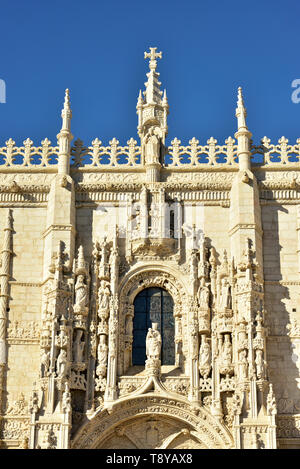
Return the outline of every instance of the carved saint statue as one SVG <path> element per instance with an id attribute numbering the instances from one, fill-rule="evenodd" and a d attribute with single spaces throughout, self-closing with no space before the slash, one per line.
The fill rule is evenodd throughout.
<path id="1" fill-rule="evenodd" d="M 160 132 L 158 128 L 152 127 L 151 127 L 144 138 L 145 158 L 145 163 L 148 164 L 159 163 L 160 159 L 160 141 L 159 134 Z"/>
<path id="2" fill-rule="evenodd" d="M 161 345 L 161 336 L 159 331 L 158 330 L 158 324 L 156 323 L 152 323 L 152 328 L 149 328 L 148 331 L 146 339 L 146 354 L 148 359 L 160 359 Z"/>
<path id="3" fill-rule="evenodd" d="M 222 348 L 221 354 L 221 358 L 222 368 L 223 368 L 225 373 L 226 373 L 226 368 L 230 369 L 232 364 L 232 345 L 230 341 L 230 334 L 225 334 L 224 338 L 224 342 Z"/>
<path id="4" fill-rule="evenodd" d="M 83 361 L 83 357 L 84 345 L 85 347 L 84 341 L 82 341 L 83 330 L 79 329 L 76 330 L 76 335 L 75 339 L 73 343 L 73 358 L 74 362 L 78 363 Z"/>
<path id="5" fill-rule="evenodd" d="M 199 370 L 201 374 L 204 378 L 207 378 L 209 374 L 211 367 L 211 351 L 209 343 L 208 343 L 205 335 L 201 335 L 201 344 L 199 352 Z"/>
<path id="6" fill-rule="evenodd" d="M 248 375 L 248 364 L 247 353 L 246 349 L 244 349 L 240 351 L 239 356 L 239 364 L 240 378 L 245 379 L 247 379 Z"/>
<path id="7" fill-rule="evenodd" d="M 41 357 L 41 376 L 44 377 L 48 376 L 50 363 L 50 352 L 45 349 L 44 349 L 42 354 Z"/>
<path id="8" fill-rule="evenodd" d="M 201 280 L 200 290 L 199 288 L 198 296 L 199 304 L 200 308 L 207 309 L 209 306 L 209 288 L 206 286 L 204 277 Z"/>
<path id="9" fill-rule="evenodd" d="M 100 284 L 100 287 L 98 293 L 99 304 L 98 311 L 99 314 L 108 314 L 109 310 L 110 291 L 107 282 L 103 279 Z"/>
<path id="10" fill-rule="evenodd" d="M 106 336 L 104 335 L 100 335 L 99 340 L 97 355 L 98 355 L 98 363 L 106 366 L 107 362 L 108 351 L 108 347 L 106 343 Z"/>
<path id="11" fill-rule="evenodd" d="M 85 309 L 87 302 L 87 286 L 84 281 L 84 275 L 80 274 L 77 278 L 75 286 L 75 308 L 81 311 Z"/>
<path id="12" fill-rule="evenodd" d="M 222 278 L 221 285 L 221 290 L 220 301 L 219 305 L 222 310 L 227 308 L 229 309 L 233 308 L 232 307 L 231 288 L 229 283 L 227 279 L 226 278 Z"/>
<path id="13" fill-rule="evenodd" d="M 255 362 L 256 366 L 256 374 L 258 379 L 264 379 L 264 375 L 265 373 L 263 355 L 263 351 L 259 349 L 257 349 L 256 352 Z"/>
<path id="14" fill-rule="evenodd" d="M 62 378 L 66 376 L 68 371 L 67 366 L 67 354 L 65 350 L 63 349 L 61 349 L 57 359 L 57 373 L 58 377 Z"/>

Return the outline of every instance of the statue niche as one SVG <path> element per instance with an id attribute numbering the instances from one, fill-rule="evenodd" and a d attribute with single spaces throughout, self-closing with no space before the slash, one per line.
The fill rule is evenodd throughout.
<path id="1" fill-rule="evenodd" d="M 144 146 L 145 164 L 160 164 L 160 153 L 161 143 L 161 130 L 157 127 L 150 127 L 146 134 L 144 138 Z"/>

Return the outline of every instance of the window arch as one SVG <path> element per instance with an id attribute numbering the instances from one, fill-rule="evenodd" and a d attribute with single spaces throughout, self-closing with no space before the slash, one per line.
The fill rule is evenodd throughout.
<path id="1" fill-rule="evenodd" d="M 148 330 L 154 322 L 158 323 L 158 328 L 161 334 L 162 339 L 161 356 L 161 365 L 175 365 L 175 323 L 173 313 L 174 303 L 170 294 L 164 289 L 156 287 L 143 289 L 136 297 L 134 301 L 133 335 L 132 356 L 132 365 L 144 365 L 146 360 L 146 337 Z"/>

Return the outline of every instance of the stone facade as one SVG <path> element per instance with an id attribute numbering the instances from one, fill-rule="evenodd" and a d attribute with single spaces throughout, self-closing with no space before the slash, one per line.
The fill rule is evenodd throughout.
<path id="1" fill-rule="evenodd" d="M 1 221 L 0 320 L 0 377 L 1 447 L 6 448 L 265 448 L 300 448 L 300 305 L 299 301 L 300 269 L 300 138 L 293 146 L 283 137 L 275 145 L 266 137 L 255 147 L 246 123 L 246 112 L 241 89 L 237 90 L 237 133 L 220 145 L 212 136 L 203 147 L 195 137 L 184 147 L 176 137 L 166 146 L 168 106 L 167 95 L 160 90 L 157 60 L 162 54 L 150 47 L 146 89 L 139 94 L 137 105 L 139 145 L 132 137 L 124 147 L 115 138 L 106 146 L 97 138 L 87 148 L 79 139 L 72 145 L 70 99 L 67 89 L 62 114 L 62 127 L 54 147 L 47 138 L 37 148 L 29 138 L 19 148 L 11 138 L 0 150 L 0 217 Z M 165 364 L 161 358 L 166 339 L 154 320 L 148 332 L 145 365 L 136 367 L 132 358 L 136 340 L 136 297 L 146 289 L 166 292 L 173 305 L 171 325 L 174 362 Z"/>

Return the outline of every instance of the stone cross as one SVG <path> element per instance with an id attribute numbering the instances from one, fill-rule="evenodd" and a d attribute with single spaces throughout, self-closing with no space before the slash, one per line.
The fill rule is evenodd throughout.
<path id="1" fill-rule="evenodd" d="M 150 69 L 155 69 L 157 64 L 156 58 L 162 58 L 162 52 L 156 53 L 157 47 L 150 47 L 150 52 L 144 52 L 144 59 L 150 58 L 150 60 L 149 65 Z"/>

